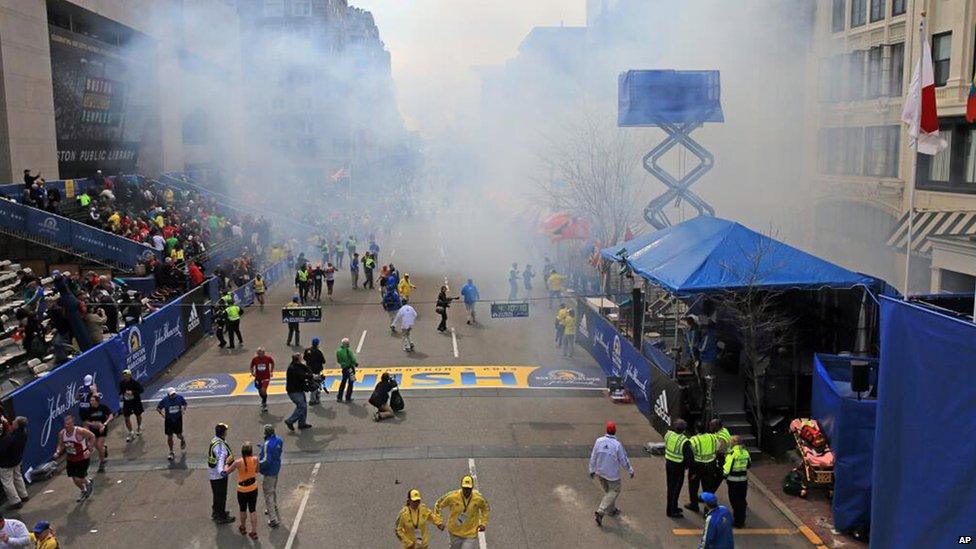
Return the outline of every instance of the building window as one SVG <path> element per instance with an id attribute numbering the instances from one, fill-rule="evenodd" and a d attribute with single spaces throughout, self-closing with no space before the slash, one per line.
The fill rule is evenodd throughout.
<path id="1" fill-rule="evenodd" d="M 875 98 L 881 95 L 882 59 L 882 47 L 878 46 L 870 49 L 868 53 L 867 94 L 867 98 Z"/>
<path id="2" fill-rule="evenodd" d="M 976 128 L 970 127 L 965 132 L 965 139 L 963 157 L 965 167 L 964 180 L 967 185 L 976 185 Z"/>
<path id="3" fill-rule="evenodd" d="M 856 127 L 851 128 L 844 128 L 843 137 L 843 143 L 840 173 L 847 175 L 861 175 L 863 166 L 863 132 L 862 128 Z"/>
<path id="4" fill-rule="evenodd" d="M 904 43 L 898 43 L 890 46 L 890 61 L 889 80 L 888 95 L 894 97 L 899 97 L 903 95 L 904 61 L 904 55 L 905 47 Z"/>
<path id="5" fill-rule="evenodd" d="M 904 14 L 906 10 L 906 0 L 892 0 L 892 17 Z"/>
<path id="6" fill-rule="evenodd" d="M 935 85 L 938 86 L 944 86 L 948 80 L 950 64 L 951 32 L 947 32 L 933 36 L 932 51 Z"/>
<path id="7" fill-rule="evenodd" d="M 885 18 L 885 0 L 871 0 L 870 9 L 870 21 L 874 22 L 882 20 Z"/>
<path id="8" fill-rule="evenodd" d="M 263 5 L 263 15 L 266 17 L 280 17 L 284 15 L 284 4 L 283 0 L 264 0 Z"/>
<path id="9" fill-rule="evenodd" d="M 311 4 L 309 0 L 293 0 L 292 5 L 292 12 L 293 16 L 300 17 L 306 17 L 311 15 Z"/>
<path id="10" fill-rule="evenodd" d="M 870 176 L 894 178 L 898 176 L 899 145 L 900 127 L 896 125 L 889 126 L 878 126 L 865 128 L 864 167 L 863 175 Z"/>
<path id="11" fill-rule="evenodd" d="M 864 96 L 864 79 L 865 51 L 859 50 L 850 53 L 848 60 L 848 70 L 847 91 L 846 98 L 852 101 L 861 100 Z"/>
<path id="12" fill-rule="evenodd" d="M 866 23 L 867 7 L 867 0 L 851 0 L 851 15 L 850 19 L 851 21 L 850 25 L 852 28 L 861 26 Z"/>
<path id="13" fill-rule="evenodd" d="M 832 30 L 834 33 L 843 31 L 845 26 L 845 6 L 846 0 L 833 0 L 832 7 Z"/>

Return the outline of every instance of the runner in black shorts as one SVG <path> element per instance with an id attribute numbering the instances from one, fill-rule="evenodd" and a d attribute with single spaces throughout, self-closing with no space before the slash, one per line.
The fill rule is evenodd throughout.
<path id="1" fill-rule="evenodd" d="M 141 437 L 142 414 L 144 410 L 141 398 L 143 391 L 142 385 L 137 381 L 132 378 L 130 370 L 127 369 L 122 371 L 122 380 L 120 383 L 119 392 L 127 433 L 126 442 L 131 442 L 136 437 Z M 131 417 L 134 413 L 136 417 L 137 428 L 134 434 L 132 428 Z"/>
<path id="2" fill-rule="evenodd" d="M 167 396 L 160 400 L 157 406 L 157 410 L 164 418 L 164 431 L 167 436 L 169 450 L 168 460 L 173 461 L 175 457 L 174 450 L 174 436 L 180 440 L 180 444 L 181 450 L 186 450 L 186 442 L 183 435 L 183 427 L 182 420 L 187 408 L 187 402 L 182 396 L 177 394 L 175 388 L 171 387 L 167 389 Z"/>
<path id="3" fill-rule="evenodd" d="M 67 459 L 66 470 L 67 475 L 81 491 L 77 501 L 80 502 L 91 496 L 93 484 L 87 475 L 90 461 L 90 454 L 91 448 L 95 441 L 95 436 L 87 429 L 75 426 L 74 416 L 69 413 L 64 420 L 64 428 L 58 433 L 58 446 L 53 455 L 53 459 L 57 460 L 61 455 L 65 455 Z"/>
<path id="4" fill-rule="evenodd" d="M 95 435 L 95 440 L 94 445 L 97 451 L 99 458 L 99 463 L 98 472 L 104 472 L 108 454 L 108 448 L 106 444 L 107 430 L 107 426 L 114 415 L 108 407 L 100 402 L 100 397 L 96 394 L 92 394 L 89 399 L 90 405 L 86 408 L 81 408 L 79 412 L 84 427 L 90 431 Z"/>

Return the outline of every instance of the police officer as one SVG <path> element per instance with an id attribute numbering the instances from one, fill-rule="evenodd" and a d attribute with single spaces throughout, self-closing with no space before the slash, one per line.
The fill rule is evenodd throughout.
<path id="1" fill-rule="evenodd" d="M 721 484 L 726 455 L 731 450 L 731 440 L 732 436 L 728 429 L 724 427 L 722 420 L 718 418 L 714 418 L 709 423 L 709 432 L 715 434 L 718 444 L 716 455 L 716 466 L 718 470 L 716 481 L 715 489 L 711 490 L 714 493 Z"/>
<path id="2" fill-rule="evenodd" d="M 226 509 L 228 479 L 225 470 L 225 466 L 233 461 L 233 455 L 229 446 L 225 441 L 228 427 L 225 423 L 218 423 L 215 427 L 215 434 L 209 446 L 207 459 L 209 476 L 213 499 L 212 504 L 212 520 L 220 524 L 234 523 L 235 519 Z"/>
<path id="3" fill-rule="evenodd" d="M 667 489 L 667 497 L 666 516 L 673 518 L 679 518 L 684 515 L 678 505 L 678 501 L 684 480 L 685 470 L 693 463 L 693 453 L 688 438 L 685 434 L 687 427 L 686 421 L 678 418 L 664 435 Z"/>
<path id="4" fill-rule="evenodd" d="M 306 263 L 302 263 L 296 273 L 295 284 L 299 292 L 300 299 L 302 304 L 305 304 L 309 296 L 309 282 L 310 274 Z"/>
<path id="5" fill-rule="evenodd" d="M 227 316 L 223 301 L 219 301 L 213 310 L 214 316 L 213 324 L 214 334 L 217 338 L 219 343 L 217 347 L 224 348 L 226 345 L 226 341 L 224 335 L 227 323 Z"/>
<path id="6" fill-rule="evenodd" d="M 296 321 L 287 322 L 288 328 L 288 333 L 286 343 L 287 346 L 291 346 L 293 337 L 294 337 L 294 346 L 300 346 L 300 323 Z M 297 308 L 301 306 L 300 299 L 301 301 L 300 295 L 295 295 L 290 303 L 286 304 L 284 308 Z"/>
<path id="7" fill-rule="evenodd" d="M 688 472 L 689 502 L 685 508 L 698 513 L 700 509 L 698 504 L 700 487 L 705 492 L 712 492 L 711 488 L 715 485 L 715 478 L 718 472 L 715 462 L 718 443 L 717 438 L 713 433 L 701 433 L 690 437 L 689 442 L 693 452 L 693 460 Z"/>
<path id="8" fill-rule="evenodd" d="M 731 441 L 731 448 L 725 457 L 723 473 L 727 481 L 727 485 L 729 501 L 732 507 L 735 528 L 742 528 L 745 524 L 747 505 L 746 501 L 748 484 L 747 470 L 751 465 L 751 457 L 748 451 L 741 444 L 740 436 L 732 436 Z"/>
<path id="9" fill-rule="evenodd" d="M 227 332 L 229 343 L 229 349 L 235 349 L 235 334 L 241 346 L 243 346 L 243 340 L 240 329 L 240 323 L 243 310 L 237 303 L 231 302 L 225 310 L 227 321 Z"/>

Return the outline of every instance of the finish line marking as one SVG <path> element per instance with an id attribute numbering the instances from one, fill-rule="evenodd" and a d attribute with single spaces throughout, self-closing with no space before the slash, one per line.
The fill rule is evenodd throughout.
<path id="1" fill-rule="evenodd" d="M 745 535 L 763 535 L 776 536 L 797 535 L 798 530 L 786 528 L 743 528 L 734 530 L 734 536 Z M 673 535 L 680 536 L 702 536 L 702 530 L 698 529 L 677 529 L 672 529 Z"/>
<path id="2" fill-rule="evenodd" d="M 363 330 L 356 349 L 356 353 L 358 354 L 361 352 L 367 332 L 367 330 Z"/>
<path id="3" fill-rule="evenodd" d="M 474 486 L 476 489 L 478 486 L 478 480 L 475 462 L 473 458 L 468 458 L 469 473 L 473 480 Z M 487 547 L 485 532 L 479 530 L 478 535 L 479 545 L 480 549 L 486 549 Z"/>
<path id="4" fill-rule="evenodd" d="M 453 354 L 455 358 L 459 358 L 459 352 L 456 334 L 455 330 L 452 326 L 451 330 L 453 350 Z"/>
<path id="5" fill-rule="evenodd" d="M 308 501 L 311 492 L 314 486 L 318 472 L 322 462 L 317 462 L 313 468 L 309 479 L 309 483 L 304 494 L 284 549 L 291 549 L 297 534 L 298 528 Z"/>

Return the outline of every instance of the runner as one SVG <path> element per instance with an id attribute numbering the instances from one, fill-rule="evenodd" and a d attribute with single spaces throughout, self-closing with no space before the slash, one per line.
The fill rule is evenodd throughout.
<path id="1" fill-rule="evenodd" d="M 324 270 L 324 275 L 327 288 L 327 294 L 330 301 L 334 300 L 333 299 L 334 278 L 336 270 L 337 269 L 329 262 Z"/>
<path id="2" fill-rule="evenodd" d="M 119 392 L 122 405 L 122 411 L 127 431 L 126 442 L 131 442 L 136 437 L 141 437 L 142 433 L 141 427 L 144 408 L 141 399 L 143 388 L 141 384 L 132 378 L 130 369 L 125 369 L 122 373 Z M 131 418 L 132 414 L 136 416 L 137 428 L 134 435 L 132 429 Z"/>
<path id="3" fill-rule="evenodd" d="M 64 420 L 64 428 L 59 432 L 57 448 L 53 456 L 56 461 L 63 453 L 67 459 L 66 473 L 80 490 L 80 494 L 76 501 L 81 502 L 86 500 L 92 495 L 93 483 L 88 477 L 91 448 L 95 441 L 95 435 L 90 431 L 84 428 L 75 426 L 75 417 L 69 413 Z"/>
<path id="4" fill-rule="evenodd" d="M 97 386 L 94 382 L 93 375 L 84 375 L 82 387 L 78 390 L 77 397 L 79 409 L 87 408 L 90 404 L 90 398 L 92 394 L 99 394 Z"/>
<path id="5" fill-rule="evenodd" d="M 164 431 L 167 437 L 167 441 L 169 449 L 168 461 L 175 460 L 173 436 L 179 438 L 181 450 L 185 453 L 186 447 L 186 442 L 183 435 L 183 417 L 187 410 L 187 401 L 180 395 L 178 395 L 175 388 L 171 387 L 167 389 L 167 396 L 160 400 L 157 406 L 157 410 L 160 415 L 164 417 Z"/>
<path id="6" fill-rule="evenodd" d="M 95 436 L 94 444 L 99 456 L 99 463 L 98 472 L 104 472 L 108 454 L 108 449 L 106 443 L 107 429 L 107 425 L 114 416 L 110 409 L 105 405 L 101 403 L 98 395 L 94 394 L 89 398 L 90 406 L 79 410 L 80 417 L 85 428 L 92 432 Z"/>
<path id="7" fill-rule="evenodd" d="M 257 516 L 256 512 L 258 491 L 257 481 L 258 463 L 258 458 L 253 455 L 253 447 L 250 442 L 245 442 L 241 449 L 241 457 L 227 465 L 224 469 L 224 473 L 228 475 L 236 470 L 238 478 L 237 487 L 237 498 L 239 506 L 240 515 L 239 532 L 243 535 L 248 535 L 253 540 L 258 540 L 257 527 Z M 246 526 L 249 513 L 251 529 L 249 534 Z"/>
<path id="8" fill-rule="evenodd" d="M 256 351 L 256 355 L 252 359 L 250 363 L 250 371 L 251 375 L 254 379 L 254 385 L 257 390 L 261 400 L 261 412 L 267 412 L 267 390 L 274 371 L 275 362 L 272 356 L 267 355 L 263 347 L 259 347 Z"/>
<path id="9" fill-rule="evenodd" d="M 266 291 L 266 287 L 265 282 L 261 274 L 256 274 L 253 285 L 254 290 L 256 299 L 260 305 L 260 310 L 264 310 L 265 301 L 264 296 Z"/>

